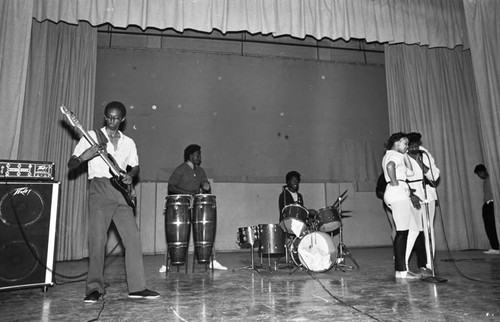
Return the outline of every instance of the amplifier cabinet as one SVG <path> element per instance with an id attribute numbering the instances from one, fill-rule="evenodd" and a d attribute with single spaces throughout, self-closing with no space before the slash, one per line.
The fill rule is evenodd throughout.
<path id="1" fill-rule="evenodd" d="M 59 182 L 19 182 L 0 181 L 0 290 L 40 286 L 44 288 L 53 285 L 53 273 L 55 242 L 59 189 Z"/>

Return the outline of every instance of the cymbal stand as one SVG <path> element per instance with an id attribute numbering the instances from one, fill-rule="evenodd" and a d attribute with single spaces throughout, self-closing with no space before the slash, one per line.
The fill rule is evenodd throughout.
<path id="1" fill-rule="evenodd" d="M 335 268 L 343 271 L 348 270 L 354 270 L 354 266 L 346 265 L 345 262 L 347 256 L 354 264 L 359 271 L 359 266 L 354 258 L 346 246 L 343 241 L 343 223 L 339 229 L 339 237 L 338 256 L 335 264 Z M 339 197 L 338 202 L 337 210 L 340 217 L 342 213 L 341 205 L 342 197 Z"/>

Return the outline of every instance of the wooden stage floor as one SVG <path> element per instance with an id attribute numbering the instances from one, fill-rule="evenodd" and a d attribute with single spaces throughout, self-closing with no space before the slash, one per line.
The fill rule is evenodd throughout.
<path id="1" fill-rule="evenodd" d="M 148 287 L 161 293 L 161 298 L 153 300 L 128 300 L 123 261 L 121 256 L 108 257 L 105 272 L 107 286 L 104 301 L 91 304 L 84 303 L 84 282 L 59 277 L 59 275 L 75 276 L 86 272 L 87 261 L 58 262 L 56 266 L 56 284 L 44 292 L 39 288 L 4 290 L 0 292 L 0 320 L 5 321 L 249 321 L 500 321 L 500 255 L 484 255 L 481 250 L 438 252 L 436 260 L 436 276 L 448 280 L 439 284 L 418 280 L 394 281 L 392 248 L 356 248 L 350 250 L 360 269 L 343 271 L 335 268 L 319 273 L 300 269 L 294 272 L 284 266 L 284 259 L 279 260 L 276 271 L 273 263 L 277 258 L 271 258 L 272 269 L 267 268 L 256 271 L 249 269 L 234 270 L 251 264 L 250 252 L 218 253 L 217 260 L 230 269 L 226 271 L 205 271 L 203 265 L 196 265 L 192 273 L 191 256 L 187 274 L 182 266 L 178 273 L 175 268 L 166 273 L 160 273 L 159 269 L 165 260 L 164 255 L 144 256 Z M 261 263 L 257 253 L 254 258 L 257 265 Z M 346 264 L 353 264 L 350 259 L 346 257 Z M 267 267 L 268 261 L 265 257 L 264 263 Z M 413 258 L 410 266 L 415 265 Z"/>

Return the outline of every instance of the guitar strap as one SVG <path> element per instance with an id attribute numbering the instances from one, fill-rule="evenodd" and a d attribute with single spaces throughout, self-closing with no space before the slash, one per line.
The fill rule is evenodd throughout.
<path id="1" fill-rule="evenodd" d="M 97 139 L 97 143 L 100 144 L 106 145 L 108 142 L 108 140 L 104 134 L 101 130 L 102 129 L 94 129 L 95 134 L 96 132 Z"/>

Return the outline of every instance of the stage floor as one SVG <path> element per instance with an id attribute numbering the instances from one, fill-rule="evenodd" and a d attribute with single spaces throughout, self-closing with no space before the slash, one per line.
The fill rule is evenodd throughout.
<path id="1" fill-rule="evenodd" d="M 162 255 L 144 257 L 148 288 L 161 292 L 161 298 L 152 300 L 132 300 L 127 298 L 123 256 L 108 257 L 105 272 L 107 286 L 104 301 L 93 304 L 84 303 L 84 281 L 71 282 L 69 278 L 56 277 L 56 284 L 44 292 L 39 288 L 9 290 L 0 292 L 0 316 L 2 321 L 87 321 L 91 320 L 108 321 L 500 321 L 500 255 L 485 255 L 479 250 L 449 252 L 438 252 L 436 260 L 436 276 L 448 281 L 437 283 L 418 280 L 394 281 L 392 248 L 358 248 L 350 250 L 353 257 L 360 266 L 359 270 L 341 270 L 333 268 L 323 273 L 285 268 L 284 259 L 280 259 L 274 270 L 275 255 L 271 259 L 271 270 L 268 266 L 268 257 L 263 260 L 265 268 L 258 272 L 250 269 L 233 270 L 251 264 L 251 252 L 217 253 L 217 260 L 230 269 L 226 271 L 205 271 L 204 265 L 196 265 L 192 273 L 192 255 L 189 256 L 188 274 L 182 265 L 178 272 L 176 268 L 162 274 L 158 271 L 166 258 Z M 55 268 L 58 275 L 75 276 L 86 272 L 87 260 L 67 262 L 58 262 Z M 255 264 L 260 266 L 260 257 L 255 253 Z M 354 265 L 347 257 L 344 264 Z M 411 267 L 415 265 L 412 258 Z"/>

